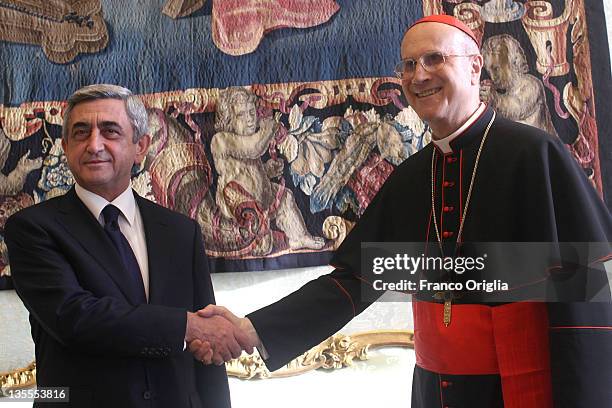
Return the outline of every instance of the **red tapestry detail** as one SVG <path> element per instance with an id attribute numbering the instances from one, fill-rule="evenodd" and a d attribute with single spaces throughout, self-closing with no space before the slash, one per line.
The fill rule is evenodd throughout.
<path id="1" fill-rule="evenodd" d="M 349 180 L 348 185 L 355 193 L 359 206 L 359 216 L 363 213 L 380 188 L 381 188 L 387 178 L 395 168 L 378 154 L 372 154 L 369 160 Z"/>
<path id="2" fill-rule="evenodd" d="M 214 0 L 212 14 L 212 34 L 215 45 L 222 51 L 231 55 L 241 55 L 253 52 L 257 47 L 266 33 L 275 29 L 288 27 L 303 28 L 317 26 L 329 20 L 340 8 L 334 0 L 272 0 L 264 2 L 256 0 Z"/>

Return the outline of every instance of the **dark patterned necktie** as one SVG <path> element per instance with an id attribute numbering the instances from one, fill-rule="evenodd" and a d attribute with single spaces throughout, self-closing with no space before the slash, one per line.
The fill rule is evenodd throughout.
<path id="1" fill-rule="evenodd" d="M 103 209 L 102 213 L 105 222 L 104 229 L 116 248 L 124 265 L 130 276 L 131 287 L 130 291 L 138 302 L 138 304 L 147 303 L 141 272 L 137 261 L 133 251 L 128 241 L 119 228 L 118 219 L 120 212 L 118 208 L 110 204 Z"/>

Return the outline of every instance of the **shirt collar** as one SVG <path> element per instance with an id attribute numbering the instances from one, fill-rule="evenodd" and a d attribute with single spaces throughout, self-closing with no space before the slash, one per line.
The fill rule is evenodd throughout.
<path id="1" fill-rule="evenodd" d="M 437 140 L 433 140 L 434 145 L 444 154 L 448 154 L 454 152 L 450 144 L 453 140 L 462 134 L 481 116 L 487 106 L 481 101 L 480 104 L 476 110 L 466 121 L 466 122 L 455 131 L 448 136 L 442 139 Z"/>
<path id="2" fill-rule="evenodd" d="M 75 185 L 75 192 L 79 198 L 85 205 L 99 222 L 103 223 L 101 212 L 109 203 L 115 206 L 119 209 L 130 226 L 132 226 L 134 222 L 136 214 L 136 202 L 130 185 L 116 198 L 111 203 L 104 198 L 84 188 L 77 183 Z"/>

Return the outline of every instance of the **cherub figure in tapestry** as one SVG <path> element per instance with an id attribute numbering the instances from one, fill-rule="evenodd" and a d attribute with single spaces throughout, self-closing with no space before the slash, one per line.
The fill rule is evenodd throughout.
<path id="1" fill-rule="evenodd" d="M 283 172 L 283 160 L 271 158 L 264 163 L 262 157 L 266 154 L 278 128 L 278 124 L 273 118 L 258 118 L 256 106 L 256 96 L 243 88 L 230 88 L 221 92 L 218 101 L 215 126 L 217 132 L 213 137 L 211 143 L 211 151 L 217 175 L 216 203 L 223 217 L 235 220 L 238 224 L 244 222 L 243 212 L 245 208 L 256 211 L 258 217 L 264 221 L 263 236 L 259 237 L 259 243 L 253 255 L 265 255 L 272 251 L 277 230 L 284 233 L 289 249 L 321 249 L 325 244 L 324 238 L 313 235 L 309 232 L 291 191 L 285 187 L 281 176 Z"/>
<path id="2" fill-rule="evenodd" d="M 516 39 L 506 33 L 488 38 L 482 46 L 482 54 L 484 58 L 485 67 L 491 79 L 490 86 L 483 88 L 483 98 L 502 115 L 509 119 L 537 127 L 546 131 L 551 134 L 556 134 L 546 102 L 544 87 L 541 81 L 533 75 L 529 74 L 529 69 L 524 50 Z"/>

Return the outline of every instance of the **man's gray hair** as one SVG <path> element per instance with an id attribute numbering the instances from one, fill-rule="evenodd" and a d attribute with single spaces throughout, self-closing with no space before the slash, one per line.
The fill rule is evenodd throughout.
<path id="1" fill-rule="evenodd" d="M 63 122 L 62 137 L 66 138 L 68 134 L 68 125 L 71 112 L 76 105 L 83 102 L 102 99 L 115 99 L 124 101 L 127 115 L 134 131 L 133 140 L 134 143 L 138 142 L 148 131 L 148 115 L 143 102 L 128 89 L 120 86 L 108 84 L 95 84 L 80 88 L 71 95 L 67 101 L 68 105 L 64 112 Z"/>
<path id="2" fill-rule="evenodd" d="M 233 114 L 232 107 L 240 100 L 255 104 L 257 100 L 257 96 L 253 93 L 246 89 L 241 87 L 231 87 L 220 92 L 216 107 L 215 130 L 221 132 L 234 132 L 234 130 L 231 122 Z"/>

